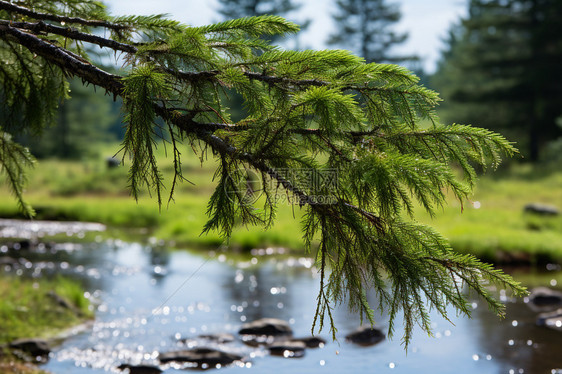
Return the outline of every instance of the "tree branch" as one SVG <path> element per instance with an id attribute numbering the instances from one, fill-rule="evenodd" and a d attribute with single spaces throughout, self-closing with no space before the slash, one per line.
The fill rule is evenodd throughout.
<path id="1" fill-rule="evenodd" d="M 59 66 L 60 68 L 93 84 L 104 88 L 115 95 L 120 96 L 124 87 L 121 81 L 121 77 L 109 73 L 102 70 L 64 49 L 56 46 L 44 40 L 33 35 L 12 27 L 5 25 L 0 25 L 0 37 L 5 38 L 9 36 L 16 39 L 18 43 L 25 47 L 30 51 L 42 57 L 47 61 Z"/>
<path id="2" fill-rule="evenodd" d="M 129 26 L 123 25 L 101 20 L 89 20 L 77 17 L 58 16 L 60 15 L 42 13 L 33 11 L 27 8 L 16 5 L 4 0 L 0 0 L 0 10 L 17 13 L 26 16 L 39 20 L 44 20 L 53 21 L 61 23 L 78 24 L 86 26 L 99 27 L 104 27 L 115 30 L 122 30 L 129 29 Z"/>
<path id="3" fill-rule="evenodd" d="M 101 47 L 106 47 L 117 51 L 121 51 L 129 53 L 136 53 L 137 49 L 136 47 L 109 39 L 86 33 L 81 32 L 73 28 L 54 26 L 41 21 L 35 23 L 23 22 L 13 22 L 4 20 L 0 20 L 0 25 L 13 27 L 14 28 L 29 30 L 35 34 L 45 33 L 49 33 L 58 35 L 76 40 L 84 41 L 90 43 L 95 44 Z"/>

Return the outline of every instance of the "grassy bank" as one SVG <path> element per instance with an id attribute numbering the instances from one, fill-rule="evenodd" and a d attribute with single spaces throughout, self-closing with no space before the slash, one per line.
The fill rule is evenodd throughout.
<path id="1" fill-rule="evenodd" d="M 31 364 L 23 363 L 19 361 L 9 358 L 0 358 L 0 373 L 9 374 L 47 374 L 49 373 L 39 369 Z"/>
<path id="2" fill-rule="evenodd" d="M 89 310 L 89 302 L 83 295 L 83 288 L 74 281 L 61 277 L 57 277 L 51 280 L 43 279 L 31 279 L 8 276 L 0 276 L 0 334 L 0 345 L 5 345 L 18 338 L 52 338 L 59 333 L 92 317 L 94 313 Z M 4 349 L 0 354 L 0 373 L 13 374 L 46 374 L 48 373 L 11 355 L 9 351 Z"/>
<path id="3" fill-rule="evenodd" d="M 94 315 L 88 308 L 89 302 L 83 295 L 83 290 L 80 285 L 68 279 L 60 277 L 51 280 L 45 279 L 27 279 L 19 277 L 0 276 L 0 319 L 2 323 L 0 327 L 0 345 L 18 338 L 29 338 L 36 337 L 47 338 L 52 337 L 62 330 L 77 324 Z M 64 306 L 54 297 L 52 291 L 61 298 L 67 301 L 72 308 Z"/>
<path id="4" fill-rule="evenodd" d="M 213 175 L 215 164 L 207 161 L 202 167 L 197 157 L 186 157 L 184 161 L 184 174 L 194 184 L 184 183 L 176 192 L 175 201 L 164 205 L 160 212 L 153 198 L 145 194 L 136 203 L 127 193 L 127 167 L 107 168 L 103 158 L 80 163 L 70 162 L 42 161 L 31 176 L 27 198 L 38 209 L 38 219 L 57 219 L 95 221 L 117 226 L 147 228 L 155 237 L 175 241 L 180 245 L 216 247 L 224 242 L 217 233 L 200 235 L 206 219 L 207 202 L 214 189 Z M 540 217 L 523 213 L 523 207 L 529 203 L 546 203 L 562 208 L 562 171 L 550 171 L 534 168 L 528 165 L 515 165 L 510 168 L 483 176 L 479 182 L 474 195 L 462 211 L 459 203 L 453 199 L 436 217 L 430 217 L 420 208 L 416 213 L 417 220 L 434 227 L 451 241 L 453 247 L 459 251 L 473 253 L 487 260 L 498 262 L 517 260 L 528 263 L 551 261 L 562 262 L 562 217 Z M 229 245 L 240 248 L 249 248 L 267 246 L 281 246 L 297 249 L 302 248 L 299 220 L 300 207 L 281 204 L 275 225 L 267 231 L 259 227 L 239 228 L 233 234 Z M 3 199 L 0 203 L 0 216 L 9 217 L 17 213 L 17 205 L 10 199 Z M 163 166 L 164 175 L 170 179 L 172 168 Z M 101 153 L 109 155 L 118 147 L 112 147 Z M 159 158 L 165 159 L 162 150 Z"/>
<path id="5" fill-rule="evenodd" d="M 519 166 L 487 175 L 480 180 L 470 204 L 466 204 L 462 212 L 459 202 L 453 200 L 445 209 L 433 219 L 422 212 L 419 213 L 420 220 L 433 226 L 448 238 L 456 250 L 474 254 L 488 261 L 501 262 L 542 263 L 551 261 L 562 262 L 562 216 L 542 216 L 524 212 L 524 207 L 530 203 L 540 203 L 562 208 L 562 172 L 536 169 L 528 165 Z"/>

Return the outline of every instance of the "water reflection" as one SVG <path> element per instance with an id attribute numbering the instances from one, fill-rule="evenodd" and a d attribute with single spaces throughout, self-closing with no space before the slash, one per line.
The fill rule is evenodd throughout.
<path id="1" fill-rule="evenodd" d="M 0 268 L 7 272 L 38 277 L 61 273 L 81 279 L 88 291 L 87 296 L 96 303 L 96 320 L 92 328 L 63 342 L 45 368 L 55 373 L 88 373 L 112 371 L 122 363 L 157 363 L 157 353 L 189 347 L 206 346 L 218 347 L 247 357 L 257 373 L 274 369 L 278 373 L 303 372 L 354 372 L 373 371 L 399 373 L 413 372 L 432 373 L 513 373 L 549 373 L 552 369 L 562 367 L 561 357 L 558 353 L 562 339 L 560 332 L 535 325 L 536 313 L 520 301 L 514 302 L 506 298 L 508 317 L 502 321 L 493 316 L 479 300 L 472 301 L 473 320 L 452 317 L 453 325 L 433 314 L 434 337 L 429 337 L 419 331 L 415 333 L 407 356 L 401 343 L 400 318 L 396 322 L 395 339 L 369 348 L 357 347 L 344 342 L 343 336 L 359 326 L 359 317 L 342 306 L 334 310 L 338 342 L 329 342 L 323 349 L 307 350 L 304 358 L 292 361 L 270 356 L 263 349 L 244 346 L 239 340 L 232 342 L 215 342 L 200 338 L 200 334 L 229 333 L 236 334 L 242 323 L 265 317 L 274 317 L 288 321 L 298 337 L 309 335 L 314 316 L 318 286 L 318 275 L 312 261 L 306 258 L 268 255 L 266 250 L 254 252 L 251 258 L 244 260 L 233 260 L 222 254 L 191 253 L 186 251 L 171 251 L 159 243 L 142 244 L 112 241 L 60 245 L 40 250 L 5 251 Z M 545 285 L 562 284 L 559 268 L 539 283 Z M 384 312 L 375 316 L 379 327 L 387 329 L 388 316 Z M 233 367 L 226 370 L 247 370 L 246 365 Z M 537 278 L 520 275 L 526 283 Z M 376 304 L 373 294 L 368 294 L 369 301 Z M 324 339 L 330 336 L 329 331 L 323 331 Z"/>

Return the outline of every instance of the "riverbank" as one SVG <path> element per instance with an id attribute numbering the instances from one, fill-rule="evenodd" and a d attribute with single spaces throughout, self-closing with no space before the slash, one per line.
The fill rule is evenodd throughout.
<path id="1" fill-rule="evenodd" d="M 46 373 L 28 362 L 22 362 L 26 357 L 31 361 L 36 360 L 38 347 L 48 346 L 48 340 L 56 338 L 63 332 L 70 328 L 93 318 L 93 311 L 88 300 L 84 296 L 84 291 L 81 285 L 73 280 L 59 276 L 49 279 L 44 277 L 33 279 L 3 275 L 0 278 L 0 319 L 2 323 L 0 330 L 0 347 L 3 347 L 0 356 L 0 372 L 16 374 L 41 374 Z M 28 339 L 26 344 L 21 343 L 21 339 Z M 49 354 L 46 349 L 41 355 Z"/>
<path id="2" fill-rule="evenodd" d="M 269 246 L 289 248 L 298 252 L 303 249 L 300 227 L 301 210 L 297 205 L 280 204 L 275 223 L 268 231 L 260 227 L 236 228 L 228 244 L 215 231 L 201 236 L 206 219 L 207 202 L 215 187 L 213 180 L 214 166 L 212 162 L 201 167 L 198 159 L 187 157 L 184 163 L 184 176 L 195 184 L 184 183 L 176 192 L 175 199 L 160 210 L 153 198 L 145 194 L 136 203 L 127 193 L 127 167 L 108 168 L 104 159 L 76 162 L 42 161 L 31 176 L 26 197 L 37 211 L 37 219 L 70 220 L 101 222 L 113 227 L 137 228 L 155 237 L 180 246 L 201 246 L 207 248 L 217 248 L 223 245 L 242 250 Z M 431 226 L 448 238 L 456 251 L 473 254 L 487 261 L 499 263 L 541 264 L 551 262 L 562 262 L 562 216 L 543 216 L 524 212 L 524 207 L 531 203 L 540 203 L 562 208 L 562 171 L 536 168 L 530 165 L 514 165 L 509 168 L 486 174 L 479 181 L 473 197 L 463 207 L 454 199 L 435 216 L 431 217 L 420 208 L 415 211 L 416 220 Z M 0 203 L 0 217 L 18 217 L 17 203 L 10 199 L 3 199 Z M 170 177 L 171 170 L 164 168 L 164 175 Z"/>

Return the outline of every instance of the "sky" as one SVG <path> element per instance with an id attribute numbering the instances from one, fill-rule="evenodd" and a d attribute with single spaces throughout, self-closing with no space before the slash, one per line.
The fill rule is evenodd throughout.
<path id="1" fill-rule="evenodd" d="M 407 41 L 395 51 L 407 54 L 415 54 L 421 57 L 424 68 L 429 73 L 434 72 L 443 44 L 442 40 L 445 36 L 450 25 L 466 13 L 466 6 L 467 0 L 389 0 L 389 3 L 399 4 L 402 14 L 402 18 L 396 26 L 396 31 L 406 31 L 410 35 Z M 167 13 L 172 18 L 187 24 L 198 26 L 222 20 L 217 11 L 218 1 L 212 0 L 108 0 L 110 11 L 115 15 L 125 15 L 134 14 L 143 15 Z M 329 34 L 335 29 L 331 19 L 331 14 L 335 12 L 335 1 L 329 0 L 295 0 L 302 5 L 297 15 L 287 17 L 296 20 L 311 18 L 312 24 L 300 37 L 301 47 L 320 49 L 328 48 L 325 42 Z"/>

